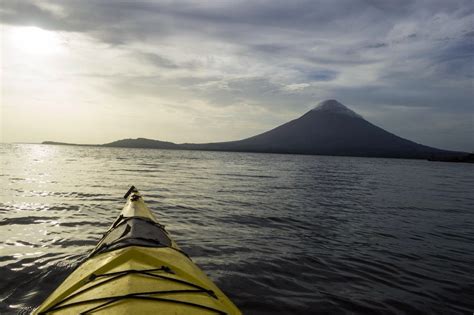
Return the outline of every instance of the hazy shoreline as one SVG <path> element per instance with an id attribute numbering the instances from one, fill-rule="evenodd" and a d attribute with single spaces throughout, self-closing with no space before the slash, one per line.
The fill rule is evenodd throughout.
<path id="1" fill-rule="evenodd" d="M 173 148 L 145 147 L 138 147 L 116 146 L 109 146 L 102 144 L 79 144 L 69 143 L 50 141 L 44 141 L 40 143 L 27 143 L 30 144 L 53 145 L 63 146 L 86 147 L 109 148 L 117 148 L 138 149 L 161 150 L 188 151 L 218 152 L 239 153 L 269 154 L 297 155 L 316 156 L 350 157 L 367 158 L 390 159 L 394 159 L 421 160 L 433 161 L 438 162 L 456 162 L 473 163 L 472 158 L 467 161 L 456 160 L 473 155 L 466 152 L 464 155 L 454 156 L 452 161 L 451 160 L 441 159 L 417 158 L 395 157 L 371 156 L 365 156 L 361 155 L 359 156 L 327 154 L 311 154 L 305 153 L 283 152 L 274 152 L 252 151 L 223 150 L 217 150 L 201 148 L 189 148 L 185 147 Z M 176 144 L 179 146 L 182 144 Z"/>

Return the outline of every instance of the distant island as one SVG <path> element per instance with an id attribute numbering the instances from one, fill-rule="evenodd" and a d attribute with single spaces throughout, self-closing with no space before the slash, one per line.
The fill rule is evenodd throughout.
<path id="1" fill-rule="evenodd" d="M 67 143 L 63 142 L 47 141 L 43 141 L 42 144 L 51 145 L 64 145 L 81 146 L 101 146 L 99 145 L 95 145 L 79 144 Z"/>
<path id="2" fill-rule="evenodd" d="M 397 136 L 367 121 L 361 116 L 335 100 L 327 100 L 320 103 L 314 108 L 300 117 L 261 134 L 241 140 L 235 141 L 197 144 L 189 143 L 178 144 L 170 142 L 142 138 L 132 139 L 124 139 L 105 144 L 93 146 L 109 147 L 140 148 L 180 150 L 195 150 L 218 151 L 276 153 L 345 156 L 394 158 L 427 159 L 434 161 L 467 162 L 473 162 L 473 155 L 463 152 L 444 150 L 423 145 L 414 142 Z M 79 145 L 67 143 L 46 141 L 42 144 L 63 145 Z M 85 144 L 81 146 L 92 146 Z"/>

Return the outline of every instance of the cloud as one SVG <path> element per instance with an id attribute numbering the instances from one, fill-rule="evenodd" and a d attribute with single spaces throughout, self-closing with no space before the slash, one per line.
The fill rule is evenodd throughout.
<path id="1" fill-rule="evenodd" d="M 18 25 L 33 25 L 50 30 L 83 34 L 102 44 L 96 53 L 114 49 L 128 56 L 126 61 L 137 65 L 133 72 L 116 64 L 114 75 L 106 78 L 110 88 L 121 95 L 142 95 L 171 104 L 180 104 L 192 98 L 194 104 L 206 104 L 217 109 L 243 106 L 275 115 L 275 121 L 280 120 L 282 112 L 291 118 L 325 98 L 336 98 L 366 112 L 378 113 L 373 119 L 383 116 L 379 108 L 423 107 L 434 113 L 449 113 L 448 116 L 430 115 L 432 120 L 442 117 L 457 131 L 456 149 L 462 141 L 466 147 L 474 145 L 472 135 L 474 127 L 464 124 L 460 130 L 454 117 L 472 117 L 474 104 L 472 88 L 474 55 L 472 21 L 474 17 L 474 7 L 471 1 L 412 1 L 352 0 L 330 1 L 181 1 L 177 4 L 173 1 L 37 1 L 3 0 L 0 17 L 3 24 Z M 405 112 L 405 119 L 410 119 L 410 112 Z M 408 136 L 416 135 L 415 127 Z"/>

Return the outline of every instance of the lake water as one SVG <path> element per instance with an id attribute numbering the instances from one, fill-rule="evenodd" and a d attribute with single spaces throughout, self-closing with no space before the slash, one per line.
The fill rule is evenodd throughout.
<path id="1" fill-rule="evenodd" d="M 472 314 L 474 308 L 474 165 L 408 160 L 266 154 L 131 149 L 38 145 L 4 145 L 0 146 L 0 314 L 28 313 L 46 297 L 93 247 L 118 214 L 124 203 L 122 196 L 132 184 L 141 190 L 146 201 L 177 242 L 210 277 L 246 314 L 377 313 L 391 314 L 406 313 Z"/>

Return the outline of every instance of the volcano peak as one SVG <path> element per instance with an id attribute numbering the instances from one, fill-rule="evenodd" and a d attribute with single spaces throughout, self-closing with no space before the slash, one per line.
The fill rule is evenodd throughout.
<path id="1" fill-rule="evenodd" d="M 317 112 L 319 112 L 318 111 L 330 113 L 341 114 L 347 115 L 353 117 L 362 118 L 362 116 L 361 116 L 347 107 L 336 100 L 334 99 L 329 99 L 319 103 L 316 107 L 311 110 Z"/>

